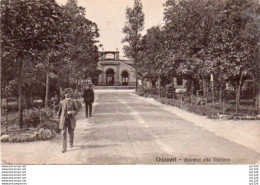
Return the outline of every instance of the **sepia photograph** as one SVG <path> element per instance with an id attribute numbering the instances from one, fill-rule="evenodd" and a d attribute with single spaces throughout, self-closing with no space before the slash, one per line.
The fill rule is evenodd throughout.
<path id="1" fill-rule="evenodd" d="M 260 165 L 260 0 L 1 0 L 1 158 L 1 165 L 230 165 Z"/>

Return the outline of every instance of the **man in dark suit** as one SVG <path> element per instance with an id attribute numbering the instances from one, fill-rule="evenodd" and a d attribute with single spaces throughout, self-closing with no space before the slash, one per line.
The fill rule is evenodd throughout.
<path id="1" fill-rule="evenodd" d="M 72 99 L 71 101 L 71 97 L 70 93 L 66 93 L 65 95 L 65 99 L 61 101 L 59 106 L 58 117 L 60 120 L 59 128 L 63 131 L 62 132 L 63 147 L 62 151 L 63 153 L 66 152 L 67 146 L 67 130 L 68 130 L 70 141 L 70 145 L 71 149 L 73 146 L 74 134 L 74 130 L 76 126 L 76 122 L 75 115 L 77 114 L 78 108 L 76 102 L 75 103 Z"/>
<path id="2" fill-rule="evenodd" d="M 85 106 L 85 110 L 86 118 L 88 118 L 88 116 L 92 116 L 92 104 L 94 101 L 94 92 L 92 88 L 92 85 L 88 85 L 87 89 L 85 89 L 83 95 Z"/>

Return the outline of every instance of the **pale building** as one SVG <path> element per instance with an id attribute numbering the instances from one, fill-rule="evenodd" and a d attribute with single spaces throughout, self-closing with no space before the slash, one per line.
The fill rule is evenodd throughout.
<path id="1" fill-rule="evenodd" d="M 135 86 L 136 81 L 135 74 L 135 70 L 133 66 L 133 61 L 131 60 L 124 60 L 119 58 L 119 51 L 102 51 L 101 53 L 100 51 L 100 56 L 98 64 L 98 70 L 99 68 L 102 72 L 98 77 L 98 86 Z"/>

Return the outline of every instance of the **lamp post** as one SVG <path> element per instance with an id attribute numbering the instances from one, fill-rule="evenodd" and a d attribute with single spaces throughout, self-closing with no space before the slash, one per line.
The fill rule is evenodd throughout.
<path id="1" fill-rule="evenodd" d="M 211 74 L 210 79 L 210 80 L 212 84 L 212 99 L 214 105 L 214 78 L 213 74 Z"/>

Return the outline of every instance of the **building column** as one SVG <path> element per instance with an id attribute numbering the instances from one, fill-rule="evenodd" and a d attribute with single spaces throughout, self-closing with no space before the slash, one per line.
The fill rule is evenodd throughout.
<path id="1" fill-rule="evenodd" d="M 105 83 L 105 74 L 104 67 L 105 66 L 101 65 L 102 74 L 101 75 L 101 84 Z"/>
<path id="2" fill-rule="evenodd" d="M 119 86 L 121 84 L 119 80 L 119 74 L 120 76 L 119 71 L 119 66 L 120 64 L 116 66 L 116 82 Z"/>

